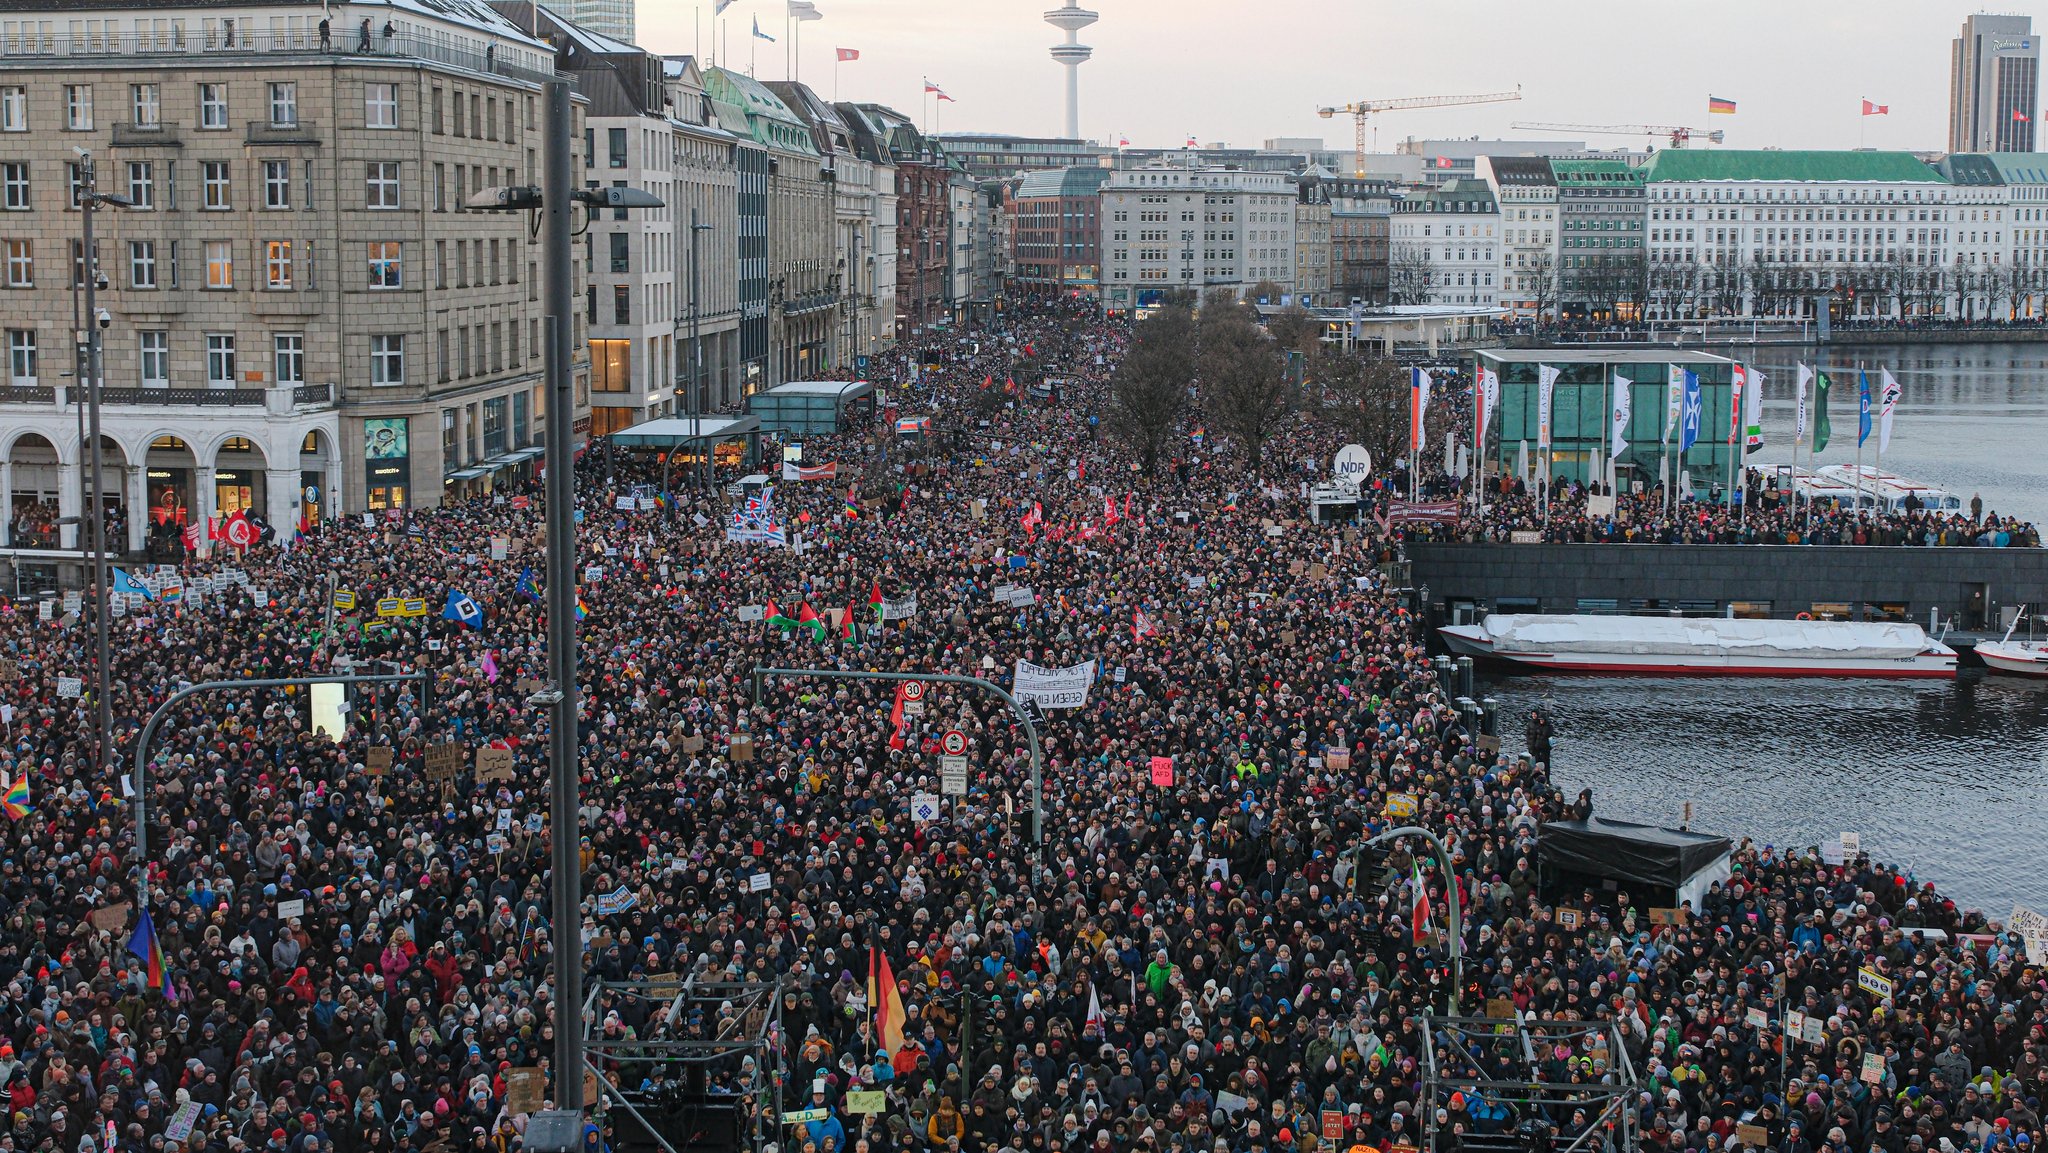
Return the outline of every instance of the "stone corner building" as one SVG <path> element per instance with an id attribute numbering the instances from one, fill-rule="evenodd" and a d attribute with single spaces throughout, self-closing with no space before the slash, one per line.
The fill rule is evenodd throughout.
<path id="1" fill-rule="evenodd" d="M 465 212 L 464 200 L 483 187 L 539 182 L 541 84 L 554 75 L 550 47 L 476 0 L 358 4 L 0 0 L 0 313 L 9 362 L 0 387 L 0 501 L 11 538 L 20 513 L 40 507 L 75 516 L 82 500 L 73 313 L 83 223 L 72 196 L 87 151 L 99 190 L 134 202 L 96 213 L 94 259 L 110 321 L 104 332 L 105 505 L 122 509 L 129 549 L 172 539 L 181 525 L 245 508 L 288 536 L 301 523 L 362 511 L 433 505 L 535 465 L 543 417 L 540 254 L 523 215 Z M 588 368 L 579 313 L 575 370 L 578 436 L 588 429 Z M 67 529 L 7 543 L 29 547 L 71 544 Z"/>

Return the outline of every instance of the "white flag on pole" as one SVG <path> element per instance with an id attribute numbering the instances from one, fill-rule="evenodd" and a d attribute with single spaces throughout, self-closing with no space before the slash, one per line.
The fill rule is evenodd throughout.
<path id="1" fill-rule="evenodd" d="M 1549 365 L 1538 365 L 1539 385 L 1537 445 L 1539 452 L 1549 449 L 1552 441 L 1552 421 L 1554 390 L 1561 373 L 1557 368 Z"/>
<path id="2" fill-rule="evenodd" d="M 1613 376 L 1612 424 L 1609 455 L 1611 460 L 1617 458 L 1627 447 L 1626 433 L 1631 413 L 1631 384 L 1625 377 L 1618 373 Z"/>
<path id="3" fill-rule="evenodd" d="M 1681 365 L 1668 365 L 1667 378 L 1667 401 L 1666 420 L 1663 427 L 1662 441 L 1668 444 L 1672 432 L 1677 426 L 1682 413 L 1685 387 L 1684 379 L 1685 371 Z"/>
<path id="4" fill-rule="evenodd" d="M 1814 371 L 1804 363 L 1797 365 L 1797 378 L 1795 396 L 1795 428 L 1793 440 L 1794 445 L 1801 443 L 1805 438 L 1808 415 L 1808 390 L 1814 379 Z"/>
<path id="5" fill-rule="evenodd" d="M 1902 395 L 1902 388 L 1887 368 L 1880 368 L 1881 388 L 1881 400 L 1878 451 L 1880 455 L 1888 450 L 1893 426 L 1893 416 L 1895 407 Z"/>

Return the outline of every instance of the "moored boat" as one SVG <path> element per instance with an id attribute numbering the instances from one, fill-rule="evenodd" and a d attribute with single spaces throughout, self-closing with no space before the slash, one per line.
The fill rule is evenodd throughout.
<path id="1" fill-rule="evenodd" d="M 1910 623 L 1586 615 L 1490 614 L 1482 624 L 1447 626 L 1439 630 L 1454 651 L 1553 671 L 1648 676 L 1691 676 L 1953 678 L 1957 667 L 1956 651 Z"/>
<path id="2" fill-rule="evenodd" d="M 2016 616 L 2002 638 L 1995 642 L 1981 642 L 1975 646 L 1975 654 L 1993 671 L 2026 676 L 2048 678 L 2048 641 L 2014 640 L 2013 633 L 2028 613 L 2024 608 Z"/>

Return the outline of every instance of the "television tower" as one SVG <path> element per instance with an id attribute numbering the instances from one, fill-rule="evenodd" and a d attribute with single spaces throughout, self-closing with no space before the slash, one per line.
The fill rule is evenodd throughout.
<path id="1" fill-rule="evenodd" d="M 1098 13 L 1080 8 L 1075 0 L 1067 0 L 1065 6 L 1047 12 L 1044 17 L 1046 22 L 1066 32 L 1066 42 L 1051 47 L 1050 54 L 1066 69 L 1065 139 L 1080 139 L 1078 101 L 1078 66 L 1092 57 L 1092 48 L 1078 42 L 1077 35 L 1079 30 L 1096 22 L 1100 18 Z"/>

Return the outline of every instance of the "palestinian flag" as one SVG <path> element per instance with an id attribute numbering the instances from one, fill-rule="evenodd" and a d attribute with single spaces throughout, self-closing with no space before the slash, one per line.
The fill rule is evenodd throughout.
<path id="1" fill-rule="evenodd" d="M 816 613 L 806 600 L 800 607 L 800 613 L 795 623 L 795 627 L 809 630 L 815 640 L 822 642 L 825 637 L 827 626 L 826 621 Z"/>
<path id="2" fill-rule="evenodd" d="M 765 622 L 768 626 L 782 629 L 786 633 L 797 626 L 798 621 L 785 615 L 772 599 L 767 602 Z"/>
<path id="3" fill-rule="evenodd" d="M 855 603 L 851 598 L 844 611 L 840 625 L 839 632 L 840 639 L 851 640 L 855 639 Z"/>
<path id="4" fill-rule="evenodd" d="M 873 582 L 871 589 L 871 594 L 868 602 L 874 611 L 877 623 L 882 623 L 884 619 L 883 612 L 883 605 L 884 599 L 878 582 Z"/>

